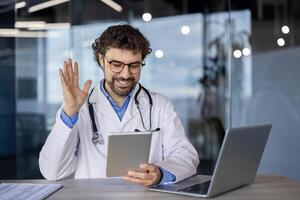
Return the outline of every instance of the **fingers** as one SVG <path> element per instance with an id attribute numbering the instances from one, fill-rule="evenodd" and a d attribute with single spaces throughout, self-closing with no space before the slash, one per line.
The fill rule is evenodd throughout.
<path id="1" fill-rule="evenodd" d="M 156 167 L 155 165 L 149 164 L 142 164 L 141 163 L 140 168 L 146 170 L 150 172 L 155 172 L 157 168 Z"/>
<path id="2" fill-rule="evenodd" d="M 64 60 L 63 68 L 64 69 L 62 69 L 65 80 L 67 83 L 69 81 L 69 77 L 68 73 L 67 66 L 68 63 L 65 61 Z"/>
<path id="3" fill-rule="evenodd" d="M 68 58 L 67 65 L 67 71 L 69 78 L 69 79 L 73 80 L 73 72 L 72 59 L 70 58 Z"/>
<path id="4" fill-rule="evenodd" d="M 74 78 L 76 78 L 78 83 L 78 64 L 75 61 L 74 68 L 76 68 L 77 66 L 77 71 L 75 72 L 76 69 L 73 70 L 72 61 L 71 57 L 70 59 L 69 57 L 67 61 L 64 61 L 63 67 L 62 72 L 63 70 L 63 73 L 66 83 L 70 82 L 68 81 L 73 81 Z M 75 74 L 76 72 L 76 77 L 73 76 L 75 76 L 74 72 Z"/>
<path id="5" fill-rule="evenodd" d="M 159 168 L 154 165 L 148 164 L 142 164 L 139 169 L 135 170 L 129 170 L 127 176 L 124 177 L 125 180 L 136 183 L 141 184 L 145 186 L 150 186 L 156 184 L 157 184 L 158 180 L 160 180 L 161 175 L 159 170 L 157 169 Z"/>
<path id="6" fill-rule="evenodd" d="M 79 88 L 79 82 L 78 84 L 79 76 L 78 64 L 76 61 L 74 64 L 74 70 L 73 68 L 72 59 L 70 58 L 69 57 L 67 61 L 64 61 L 63 68 L 59 70 L 60 77 L 62 86 L 65 88 L 68 87 L 68 88 L 72 88 L 74 89 Z M 93 81 L 89 80 L 84 83 L 83 89 L 82 91 L 87 95 L 91 86 L 92 82 Z"/>
<path id="7" fill-rule="evenodd" d="M 89 91 L 90 87 L 92 83 L 92 80 L 89 80 L 85 82 L 83 88 L 83 92 L 87 95 Z"/>
<path id="8" fill-rule="evenodd" d="M 63 71 L 62 69 L 59 69 L 59 74 L 61 82 L 62 87 L 65 88 L 66 86 L 66 82 Z"/>
<path id="9" fill-rule="evenodd" d="M 153 178 L 152 175 L 146 172 L 133 171 L 129 171 L 128 174 L 129 177 L 132 177 L 142 179 L 151 179 Z"/>
<path id="10" fill-rule="evenodd" d="M 75 84 L 78 84 L 79 77 L 78 68 L 78 64 L 79 63 L 75 62 L 74 67 L 74 77 L 73 75 L 74 78 L 73 79 Z"/>

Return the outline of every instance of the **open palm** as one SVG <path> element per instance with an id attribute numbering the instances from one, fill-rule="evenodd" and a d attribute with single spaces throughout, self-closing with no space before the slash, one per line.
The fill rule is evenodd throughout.
<path id="1" fill-rule="evenodd" d="M 88 95 L 88 92 L 90 88 L 92 82 L 91 80 L 87 80 L 84 84 L 83 89 L 80 89 L 78 81 L 79 77 L 78 69 L 78 65 L 76 61 L 74 64 L 74 69 L 73 66 L 72 59 L 70 58 L 66 61 L 64 61 L 63 68 L 59 69 L 59 73 L 62 87 L 63 91 L 64 103 L 63 111 L 69 116 L 71 116 L 77 113 L 85 101 Z"/>

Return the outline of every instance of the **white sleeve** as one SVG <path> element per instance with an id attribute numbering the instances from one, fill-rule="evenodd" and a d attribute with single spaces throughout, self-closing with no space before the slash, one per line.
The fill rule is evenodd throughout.
<path id="1" fill-rule="evenodd" d="M 57 180 L 65 178 L 70 175 L 74 172 L 76 168 L 77 156 L 75 156 L 75 152 L 77 147 L 78 141 L 78 132 L 77 127 L 79 122 L 79 118 L 78 120 L 73 128 L 71 129 L 62 121 L 60 116 L 61 110 L 60 108 L 56 116 L 56 122 L 45 143 L 39 155 L 39 167 L 42 174 L 46 179 L 51 181 L 53 180 Z"/>
<path id="2" fill-rule="evenodd" d="M 165 108 L 162 127 L 163 139 L 163 157 L 164 159 L 160 167 L 162 167 L 170 172 L 176 176 L 176 182 L 180 181 L 193 175 L 196 174 L 197 168 L 199 161 L 198 155 L 195 149 L 188 139 L 185 134 L 184 128 L 179 117 L 174 110 L 174 106 L 168 99 Z"/>

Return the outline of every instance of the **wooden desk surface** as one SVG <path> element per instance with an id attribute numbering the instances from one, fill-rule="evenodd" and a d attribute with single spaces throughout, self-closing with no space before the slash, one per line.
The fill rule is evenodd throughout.
<path id="1" fill-rule="evenodd" d="M 64 186 L 64 187 L 46 199 L 70 199 L 74 200 L 78 199 L 82 200 L 95 199 L 109 199 L 113 200 L 120 199 L 126 199 L 130 200 L 139 199 L 139 200 L 146 199 L 152 200 L 153 199 L 174 199 L 178 200 L 183 199 L 199 199 L 199 198 L 184 196 L 183 195 L 169 194 L 149 191 L 144 187 L 126 182 L 121 179 L 65 179 L 67 180 L 56 181 Z M 300 183 L 292 181 L 287 178 L 278 176 L 257 176 L 254 183 L 236 190 L 217 196 L 212 199 L 237 200 L 260 200 L 264 199 L 281 200 L 300 200 Z M 11 182 L 34 183 L 50 183 L 45 180 L 7 180 L 2 182 Z"/>

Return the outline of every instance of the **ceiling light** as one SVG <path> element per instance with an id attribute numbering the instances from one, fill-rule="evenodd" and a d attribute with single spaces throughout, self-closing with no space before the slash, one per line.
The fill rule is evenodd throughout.
<path id="1" fill-rule="evenodd" d="M 15 36 L 19 33 L 19 29 L 0 29 L 0 37 L 3 36 L 11 36 L 11 37 Z"/>
<path id="2" fill-rule="evenodd" d="M 18 29 L 0 29 L 0 37 L 7 37 L 24 38 L 39 38 L 58 37 L 58 35 L 54 33 L 49 33 L 34 31 L 21 31 Z"/>
<path id="3" fill-rule="evenodd" d="M 149 13 L 144 13 L 142 16 L 143 20 L 146 22 L 147 22 L 151 21 L 152 17 L 153 16 Z"/>
<path id="4" fill-rule="evenodd" d="M 69 23 L 45 23 L 43 26 L 39 27 L 28 27 L 29 30 L 45 30 L 60 29 L 67 29 L 71 27 L 71 24 Z"/>
<path id="5" fill-rule="evenodd" d="M 112 0 L 101 0 L 102 2 L 109 6 L 113 9 L 117 11 L 117 12 L 121 12 L 123 10 L 121 6 L 119 4 Z"/>
<path id="6" fill-rule="evenodd" d="M 188 26 L 182 26 L 181 29 L 182 34 L 186 35 L 190 33 L 190 27 Z"/>
<path id="7" fill-rule="evenodd" d="M 281 29 L 284 34 L 288 34 L 290 31 L 289 27 L 285 25 L 284 26 L 283 25 Z"/>
<path id="8" fill-rule="evenodd" d="M 45 2 L 44 2 L 33 6 L 28 9 L 28 11 L 29 13 L 36 12 L 36 11 L 44 9 L 50 7 L 58 5 L 69 1 L 70 0 L 50 0 Z"/>
<path id="9" fill-rule="evenodd" d="M 155 52 L 155 56 L 158 58 L 162 58 L 164 56 L 164 52 L 161 50 L 156 50 Z"/>
<path id="10" fill-rule="evenodd" d="M 277 41 L 278 46 L 284 46 L 285 44 L 285 40 L 283 38 L 279 38 Z"/>
<path id="11" fill-rule="evenodd" d="M 239 58 L 243 55 L 242 54 L 241 50 L 234 50 L 233 55 L 235 58 Z"/>
<path id="12" fill-rule="evenodd" d="M 22 8 L 26 6 L 26 2 L 24 1 L 20 2 L 19 2 L 15 4 L 15 10 Z"/>
<path id="13" fill-rule="evenodd" d="M 44 21 L 16 21 L 15 24 L 15 28 L 41 28 L 45 27 L 46 22 Z"/>
<path id="14" fill-rule="evenodd" d="M 251 50 L 250 49 L 246 47 L 247 48 L 243 48 L 242 53 L 244 56 L 249 56 L 251 54 Z"/>

